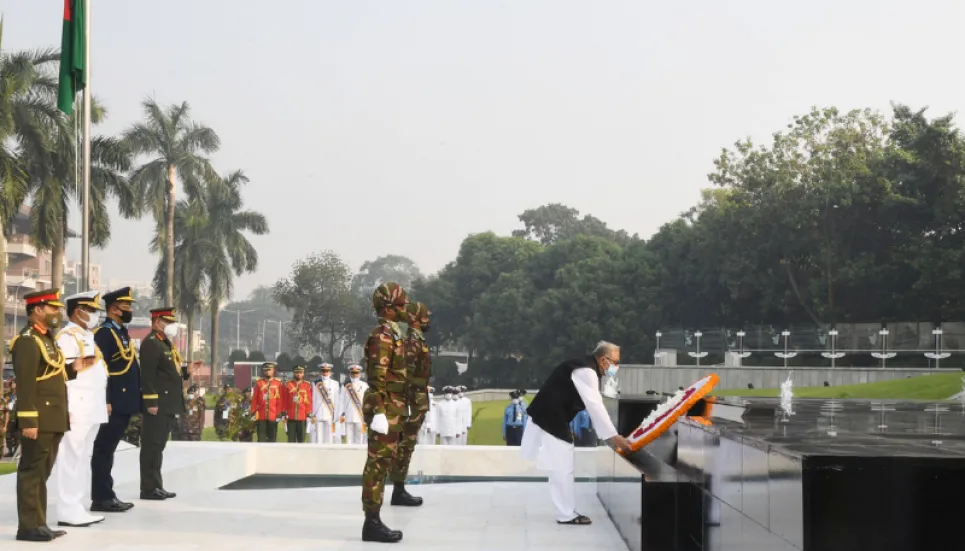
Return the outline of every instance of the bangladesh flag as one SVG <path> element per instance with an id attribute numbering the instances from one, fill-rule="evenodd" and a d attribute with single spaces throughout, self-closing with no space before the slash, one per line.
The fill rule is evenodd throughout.
<path id="1" fill-rule="evenodd" d="M 58 94 L 58 108 L 66 114 L 72 114 L 76 93 L 84 89 L 86 85 L 85 60 L 86 45 L 85 34 L 85 20 L 86 0 L 64 0 L 64 12 L 60 61 L 59 89 Z"/>

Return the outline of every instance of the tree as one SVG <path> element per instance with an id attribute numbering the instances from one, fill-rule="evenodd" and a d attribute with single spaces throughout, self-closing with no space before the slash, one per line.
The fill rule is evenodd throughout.
<path id="1" fill-rule="evenodd" d="M 558 203 L 553 203 L 525 211 L 517 217 L 524 225 L 524 229 L 513 231 L 512 236 L 536 241 L 544 245 L 549 245 L 581 235 L 596 236 L 624 243 L 628 242 L 632 238 L 624 231 L 615 231 L 608 228 L 604 222 L 592 216 L 587 215 L 580 219 L 578 210 Z"/>
<path id="2" fill-rule="evenodd" d="M 263 362 L 267 361 L 265 354 L 259 350 L 252 350 L 248 355 L 248 360 L 254 362 Z"/>
<path id="3" fill-rule="evenodd" d="M 287 353 L 283 352 L 278 355 L 275 361 L 278 371 L 287 371 L 291 369 L 292 365 L 292 359 Z"/>
<path id="4" fill-rule="evenodd" d="M 229 358 L 229 362 L 241 362 L 248 361 L 248 354 L 243 350 L 234 349 L 230 351 Z"/>
<path id="5" fill-rule="evenodd" d="M 204 202 L 207 212 L 207 222 L 205 226 L 206 239 L 210 244 L 210 254 L 206 255 L 203 265 L 208 286 L 208 299 L 210 303 L 212 340 L 216 345 L 219 334 L 219 317 L 222 303 L 232 297 L 234 277 L 256 271 L 258 264 L 258 253 L 244 234 L 249 232 L 255 235 L 264 235 L 268 233 L 268 224 L 263 214 L 245 209 L 240 189 L 249 181 L 242 171 L 236 171 L 223 177 L 214 177 L 205 183 Z M 211 365 L 217 365 L 217 345 L 211 347 Z"/>
<path id="6" fill-rule="evenodd" d="M 130 180 L 137 191 L 140 207 L 151 211 L 155 221 L 167 274 L 164 298 L 168 304 L 174 304 L 175 235 L 174 224 L 176 201 L 176 184 L 179 179 L 183 185 L 189 198 L 201 196 L 203 181 L 214 173 L 206 156 L 220 148 L 220 139 L 213 130 L 191 120 L 188 102 L 163 108 L 151 98 L 143 102 L 146 120 L 131 127 L 124 135 L 125 144 L 134 155 L 151 157 L 131 173 Z"/>
<path id="7" fill-rule="evenodd" d="M 53 66 L 59 59 L 58 53 L 50 49 L 7 53 L 0 50 L 0 227 L 5 238 L 8 234 L 14 217 L 28 196 L 31 182 L 23 162 L 23 155 L 43 153 L 48 147 L 47 129 L 55 125 L 61 114 L 56 108 L 51 109 L 51 101 L 57 96 L 57 83 L 53 73 Z M 7 256 L 5 239 L 0 239 L 0 289 L 6 289 L 5 273 Z M 0 316 L 0 335 L 5 335 L 5 316 Z M 0 346 L 0 359 L 6 354 L 6 346 Z M 0 42 L 2 42 L 2 22 L 0 22 Z"/>
<path id="8" fill-rule="evenodd" d="M 390 282 L 396 282 L 406 290 L 410 289 L 412 283 L 422 277 L 421 271 L 416 263 L 407 257 L 398 255 L 385 255 L 371 261 L 365 261 L 358 272 L 353 278 L 352 287 L 358 293 L 369 298 L 377 287 L 383 283 Z"/>
<path id="9" fill-rule="evenodd" d="M 274 288 L 274 295 L 277 301 L 289 309 L 293 315 L 289 333 L 298 347 L 316 351 L 325 351 L 327 357 L 336 367 L 341 368 L 344 362 L 344 356 L 356 340 L 361 298 L 352 290 L 351 284 L 353 275 L 347 264 L 334 252 L 326 251 L 319 254 L 313 254 L 295 264 L 289 277 L 278 281 Z"/>

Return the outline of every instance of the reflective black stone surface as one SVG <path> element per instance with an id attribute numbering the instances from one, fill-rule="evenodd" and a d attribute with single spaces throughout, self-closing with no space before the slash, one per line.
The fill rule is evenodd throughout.
<path id="1" fill-rule="evenodd" d="M 598 494 L 632 550 L 788 550 L 823 551 L 947 549 L 965 548 L 959 527 L 965 517 L 965 502 L 959 497 L 965 485 L 965 413 L 961 403 L 888 402 L 853 400 L 793 400 L 788 409 L 771 399 L 731 400 L 712 403 L 704 419 L 684 418 L 656 442 L 628 459 L 601 449 Z M 607 403 L 612 413 L 636 416 L 642 402 L 656 402 L 652 397 L 627 397 Z"/>

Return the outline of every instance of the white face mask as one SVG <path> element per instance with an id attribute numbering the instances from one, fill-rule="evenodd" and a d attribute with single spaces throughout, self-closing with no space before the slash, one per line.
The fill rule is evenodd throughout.
<path id="1" fill-rule="evenodd" d="M 179 330 L 179 324 L 175 323 L 170 323 L 165 326 L 163 331 L 165 335 L 169 340 L 173 340 L 177 337 Z"/>
<path id="2" fill-rule="evenodd" d="M 323 372 L 322 377 L 325 380 L 330 380 L 331 376 L 331 374 L 324 374 Z"/>
<path id="3" fill-rule="evenodd" d="M 193 400 L 195 398 L 195 394 L 193 393 L 188 393 L 187 398 Z"/>
<path id="4" fill-rule="evenodd" d="M 453 398 L 451 394 L 446 394 L 445 397 L 446 400 L 452 400 L 452 398 Z"/>
<path id="5" fill-rule="evenodd" d="M 100 321 L 100 317 L 99 312 L 87 312 L 81 311 L 81 321 L 83 326 L 90 330 L 94 329 L 99 325 Z"/>
<path id="6" fill-rule="evenodd" d="M 519 399 L 513 399 L 512 402 L 514 404 L 519 404 Z"/>
<path id="7" fill-rule="evenodd" d="M 360 380 L 360 376 L 358 375 L 352 375 L 351 378 L 352 381 L 356 381 L 356 382 Z"/>

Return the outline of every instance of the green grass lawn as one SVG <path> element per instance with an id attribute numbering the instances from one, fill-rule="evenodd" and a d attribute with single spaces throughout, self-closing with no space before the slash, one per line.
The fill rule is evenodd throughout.
<path id="1" fill-rule="evenodd" d="M 9 474 L 16 472 L 17 465 L 11 462 L 2 462 L 0 465 L 0 475 L 4 475 Z"/>
<path id="2" fill-rule="evenodd" d="M 505 408 L 509 403 L 508 399 L 503 401 L 483 402 L 473 403 L 473 409 L 474 421 L 469 433 L 469 445 L 503 445 L 502 434 L 502 419 Z M 202 441 L 217 441 L 217 437 L 213 427 L 206 427 L 202 434 Z M 279 424 L 276 442 L 287 442 L 287 436 L 281 424 Z"/>
<path id="3" fill-rule="evenodd" d="M 882 382 L 831 387 L 793 387 L 794 397 L 807 398 L 839 398 L 933 400 L 946 400 L 962 390 L 962 371 L 951 372 Z M 740 396 L 779 397 L 780 389 L 740 389 L 716 391 L 712 394 L 718 396 Z"/>

